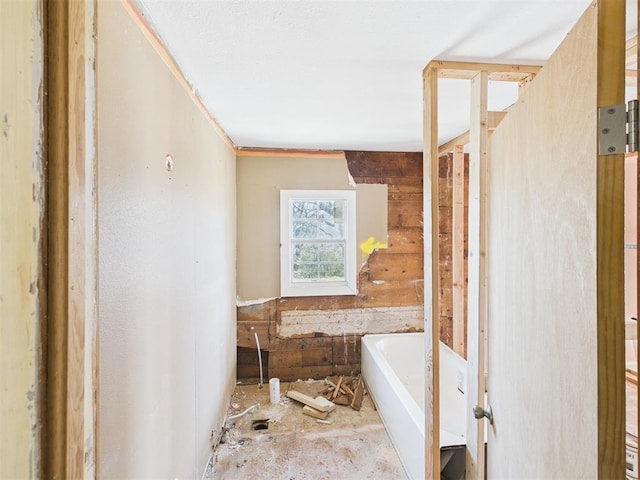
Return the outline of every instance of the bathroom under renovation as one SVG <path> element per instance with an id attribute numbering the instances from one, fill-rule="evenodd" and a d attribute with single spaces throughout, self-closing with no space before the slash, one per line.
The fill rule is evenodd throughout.
<path id="1" fill-rule="evenodd" d="M 608 478 L 638 480 L 638 283 L 640 105 L 638 75 L 638 0 L 486 0 L 325 2 L 321 1 L 0 0 L 0 125 L 0 478 L 279 480 L 473 480 L 525 478 Z"/>

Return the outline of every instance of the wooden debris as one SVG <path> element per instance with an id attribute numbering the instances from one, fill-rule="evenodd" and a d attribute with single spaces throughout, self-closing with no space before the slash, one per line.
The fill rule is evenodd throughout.
<path id="1" fill-rule="evenodd" d="M 349 398 L 349 396 L 344 394 L 340 394 L 338 397 L 333 400 L 333 402 L 337 405 L 349 406 L 353 400 Z"/>
<path id="2" fill-rule="evenodd" d="M 337 383 L 331 398 L 330 399 L 330 400 L 334 400 L 338 395 L 340 392 L 340 388 L 342 384 L 343 380 L 344 377 L 340 377 Z"/>
<path id="3" fill-rule="evenodd" d="M 359 377 L 358 382 L 353 399 L 351 405 L 350 405 L 352 409 L 359 411 L 361 408 L 364 395 L 364 389 L 365 391 L 364 382 Z"/>
<path id="4" fill-rule="evenodd" d="M 287 397 L 302 403 L 316 410 L 323 412 L 328 412 L 333 411 L 336 407 L 334 403 L 321 396 L 313 398 L 298 391 L 290 390 L 286 393 Z"/>
<path id="5" fill-rule="evenodd" d="M 326 419 L 330 412 L 328 411 L 320 411 L 310 407 L 307 405 L 305 405 L 302 410 L 303 414 L 319 419 L 323 420 Z"/>

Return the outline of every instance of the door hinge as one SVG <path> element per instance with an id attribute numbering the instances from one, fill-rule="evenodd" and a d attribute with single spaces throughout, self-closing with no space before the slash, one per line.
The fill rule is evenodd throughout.
<path id="1" fill-rule="evenodd" d="M 630 100 L 626 106 L 623 104 L 598 108 L 598 155 L 610 155 L 638 151 L 638 142 L 640 136 L 638 118 L 639 100 Z"/>

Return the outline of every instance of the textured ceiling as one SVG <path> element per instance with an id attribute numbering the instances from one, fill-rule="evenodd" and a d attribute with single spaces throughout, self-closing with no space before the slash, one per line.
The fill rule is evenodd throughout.
<path id="1" fill-rule="evenodd" d="M 218 1 L 138 0 L 137 5 L 208 109 L 236 145 L 243 147 L 418 151 L 422 149 L 422 70 L 431 59 L 506 63 L 543 64 L 590 3 L 586 0 L 519 0 L 359 1 L 273 1 L 236 0 Z M 440 80 L 440 141 L 444 142 L 468 129 L 469 103 L 469 86 L 467 81 Z M 491 83 L 489 91 L 489 109 L 503 109 L 515 101 L 517 88 L 512 84 Z"/>

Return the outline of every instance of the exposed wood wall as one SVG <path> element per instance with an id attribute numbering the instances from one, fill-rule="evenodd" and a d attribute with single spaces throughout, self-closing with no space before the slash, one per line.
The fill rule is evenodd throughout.
<path id="1" fill-rule="evenodd" d="M 360 268 L 358 282 L 359 294 L 355 296 L 280 298 L 238 308 L 238 378 L 254 377 L 258 375 L 258 365 L 254 332 L 258 333 L 261 347 L 269 356 L 264 375 L 289 380 L 301 378 L 321 378 L 327 375 L 360 372 L 360 342 L 362 334 L 372 331 L 409 331 L 422 329 L 423 319 L 422 162 L 422 153 L 346 152 L 348 168 L 356 183 L 388 184 L 388 248 L 374 251 Z M 316 332 L 297 335 L 290 328 L 310 317 L 318 323 Z M 322 312 L 326 312 L 328 320 L 322 325 Z M 283 320 L 289 328 L 283 331 Z"/>
<path id="2" fill-rule="evenodd" d="M 454 180 L 453 153 L 439 157 L 439 247 L 440 269 L 440 340 L 453 349 L 453 316 L 454 312 L 453 299 L 453 184 Z M 467 269 L 468 207 L 468 194 L 469 162 L 468 155 L 465 154 L 464 159 L 464 273 L 465 283 L 467 283 Z M 466 311 L 466 295 L 463 309 Z M 463 323 L 466 331 L 466 319 Z"/>

